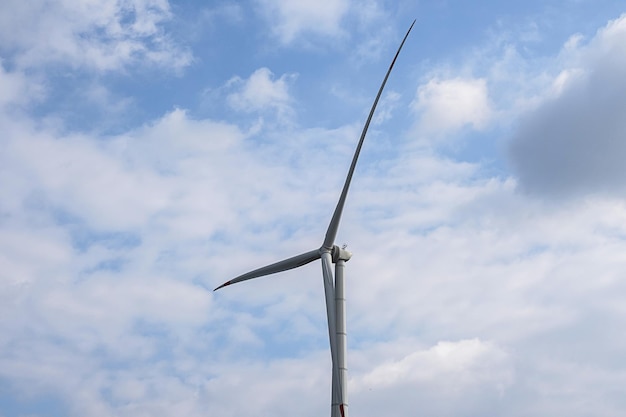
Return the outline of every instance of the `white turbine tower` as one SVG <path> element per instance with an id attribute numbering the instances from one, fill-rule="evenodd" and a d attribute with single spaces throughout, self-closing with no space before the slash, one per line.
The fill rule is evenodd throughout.
<path id="1" fill-rule="evenodd" d="M 348 417 L 347 388 L 347 345 L 344 272 L 345 262 L 350 259 L 351 253 L 339 247 L 334 244 L 347 194 L 359 155 L 370 123 L 385 85 L 400 52 L 415 22 L 414 20 L 401 43 L 390 65 L 377 94 L 363 129 L 354 155 L 338 202 L 327 230 L 322 246 L 317 249 L 265 266 L 239 276 L 217 287 L 214 291 L 226 286 L 239 282 L 296 268 L 321 258 L 323 276 L 332 365 L 332 394 L 331 417 Z M 334 278 L 331 263 L 335 264 Z"/>

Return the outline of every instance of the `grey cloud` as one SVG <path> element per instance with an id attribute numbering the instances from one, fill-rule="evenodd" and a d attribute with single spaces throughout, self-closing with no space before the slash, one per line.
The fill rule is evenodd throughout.
<path id="1" fill-rule="evenodd" d="M 522 190 L 534 194 L 557 197 L 574 196 L 591 193 L 622 193 L 626 188 L 626 89 L 626 42 L 626 29 L 616 30 L 620 25 L 626 28 L 626 17 L 609 23 L 580 55 L 585 64 L 578 76 L 565 85 L 560 95 L 546 101 L 522 120 L 509 145 L 508 154 Z"/>

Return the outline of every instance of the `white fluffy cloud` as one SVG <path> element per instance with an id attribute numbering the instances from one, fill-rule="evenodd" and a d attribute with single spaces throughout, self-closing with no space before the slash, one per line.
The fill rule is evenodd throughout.
<path id="1" fill-rule="evenodd" d="M 455 131 L 466 126 L 470 126 L 475 129 L 483 129 L 491 119 L 492 112 L 489 100 L 486 79 L 471 79 L 461 78 L 443 79 L 433 78 L 426 83 L 418 87 L 415 99 L 412 104 L 412 109 L 419 114 L 419 129 L 427 133 L 442 134 Z"/>
<path id="2" fill-rule="evenodd" d="M 496 371 L 496 383 L 502 385 L 503 390 L 510 383 L 513 377 L 510 366 L 506 364 L 507 355 L 492 344 L 483 342 L 477 339 L 455 342 L 441 341 L 429 349 L 415 351 L 397 360 L 389 361 L 378 366 L 354 382 L 356 391 L 365 387 L 388 387 L 409 382 L 440 380 L 439 383 L 449 378 L 449 384 L 469 385 L 478 383 L 482 378 L 491 378 L 489 371 Z"/>
<path id="3" fill-rule="evenodd" d="M 275 80 L 272 72 L 267 68 L 260 68 L 250 75 L 248 79 L 244 80 L 239 77 L 235 77 L 228 81 L 226 88 L 237 90 L 228 95 L 227 99 L 232 108 L 238 110 L 247 112 L 254 111 L 259 112 L 271 109 L 276 111 L 282 116 L 286 115 L 291 112 L 290 106 L 292 102 L 289 92 L 289 84 L 294 81 L 295 75 L 284 74 L 279 79 Z"/>
<path id="4" fill-rule="evenodd" d="M 388 413 L 399 415 L 409 415 L 409 410 L 419 410 L 430 415 L 457 415 L 459 411 L 455 404 L 463 403 L 466 411 L 489 413 L 496 412 L 503 396 L 514 380 L 515 376 L 514 366 L 508 354 L 494 344 L 476 339 L 462 340 L 455 342 L 442 341 L 431 347 L 420 349 L 417 341 L 409 339 L 395 345 L 404 351 L 398 355 L 385 349 L 388 355 L 400 357 L 387 358 L 384 362 L 365 374 L 354 377 L 351 381 L 351 388 L 357 401 L 351 411 L 364 415 L 377 415 Z M 488 392 L 494 397 L 489 399 L 478 395 L 478 392 Z M 358 352 L 357 364 L 364 360 L 363 352 Z M 396 406 L 399 402 L 404 403 L 402 407 Z"/>
<path id="5" fill-rule="evenodd" d="M 326 36 L 338 36 L 341 32 L 340 24 L 342 18 L 349 8 L 349 0 L 332 0 L 321 2 L 313 0 L 294 1 L 284 0 L 258 0 L 267 19 L 272 28 L 273 33 L 279 38 L 281 42 L 287 44 L 291 43 L 303 34 L 312 34 Z"/>
<path id="6" fill-rule="evenodd" d="M 334 146 L 355 135 L 353 129 L 337 132 L 278 132 L 266 149 L 251 148 L 238 127 L 209 120 L 193 120 L 182 110 L 175 110 L 140 128 L 103 142 L 102 138 L 67 136 L 50 131 L 22 132 L 19 137 L 9 136 L 2 162 L 3 195 L 1 252 L 2 318 L 0 373 L 16 385 L 30 385 L 35 397 L 47 395 L 69 403 L 74 413 L 99 416 L 173 413 L 234 415 L 261 411 L 274 415 L 290 408 L 312 416 L 327 409 L 329 374 L 322 288 L 317 265 L 237 286 L 211 296 L 210 289 L 238 272 L 317 246 L 338 190 L 310 185 L 335 177 L 338 161 L 307 145 L 304 155 L 297 154 L 302 140 Z M 608 354 L 626 343 L 611 330 L 623 326 L 620 298 L 625 207 L 620 201 L 592 201 L 586 206 L 546 207 L 515 194 L 514 182 L 486 178 L 473 180 L 477 167 L 403 149 L 384 177 L 364 169 L 357 178 L 341 230 L 355 255 L 348 265 L 351 409 L 365 416 L 379 415 L 384 410 L 403 415 L 418 407 L 439 416 L 455 415 L 459 401 L 467 412 L 515 415 L 514 410 L 533 412 L 534 404 L 523 397 L 543 398 L 541 409 L 561 408 L 584 392 L 601 403 L 609 416 L 620 400 L 594 381 L 621 381 L 620 371 L 608 368 L 592 354 L 603 344 Z M 552 399 L 541 394 L 565 385 L 571 387 Z M 594 336 L 587 342 L 570 343 L 569 334 Z M 582 361 L 590 370 L 569 383 Z M 58 207 L 70 218 L 51 218 Z M 26 138 L 32 146 L 16 146 Z M 132 197 L 124 189 L 132 183 Z M 82 217 L 83 227 L 71 217 Z M 50 162 L 40 160 L 44 150 Z"/>
<path id="7" fill-rule="evenodd" d="M 153 64 L 176 70 L 182 69 L 192 61 L 190 53 L 174 43 L 163 30 L 162 24 L 172 17 L 167 0 L 140 0 L 124 1 L 118 0 L 96 1 L 49 1 L 41 0 L 25 2 L 8 0 L 0 4 L 0 50 L 15 56 L 14 60 L 19 67 L 33 69 L 45 63 L 101 71 L 119 70 L 130 64 Z"/>
<path id="8" fill-rule="evenodd" d="M 6 110 L 10 107 L 20 107 L 36 101 L 44 96 L 45 92 L 44 86 L 20 72 L 7 72 L 4 67 L 2 61 L 0 61 L 0 108 Z"/>

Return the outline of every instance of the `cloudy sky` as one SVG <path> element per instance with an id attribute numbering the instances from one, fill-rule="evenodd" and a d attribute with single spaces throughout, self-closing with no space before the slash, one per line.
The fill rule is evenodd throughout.
<path id="1" fill-rule="evenodd" d="M 320 247 L 365 117 L 395 49 L 413 19 L 417 20 L 384 93 L 359 161 L 337 240 L 355 254 L 347 266 L 350 407 L 352 416 L 622 416 L 626 405 L 626 93 L 626 4 L 614 0 L 486 1 L 278 0 L 222 1 L 112 0 L 0 1 L 0 416 L 316 416 L 329 414 L 330 365 L 320 264 L 314 262 L 300 269 L 211 292 L 219 284 L 250 269 Z"/>

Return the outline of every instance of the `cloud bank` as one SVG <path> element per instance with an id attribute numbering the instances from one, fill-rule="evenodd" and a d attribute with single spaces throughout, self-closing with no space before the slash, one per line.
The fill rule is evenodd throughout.
<path id="1" fill-rule="evenodd" d="M 626 16 L 622 16 L 606 24 L 587 44 L 575 45 L 572 41 L 562 53 L 569 63 L 555 80 L 555 94 L 550 94 L 529 114 L 522 119 L 510 144 L 509 153 L 514 168 L 520 179 L 520 185 L 525 191 L 546 196 L 569 196 L 590 193 L 603 193 L 622 194 L 626 181 L 626 170 L 623 162 L 626 157 L 626 82 L 623 76 L 626 70 Z"/>

